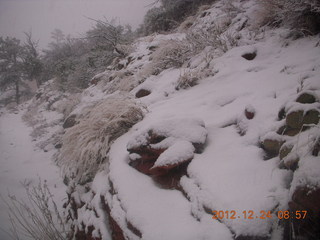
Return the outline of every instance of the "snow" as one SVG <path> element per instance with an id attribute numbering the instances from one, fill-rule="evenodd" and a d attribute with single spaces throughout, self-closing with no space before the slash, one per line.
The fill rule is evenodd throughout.
<path id="1" fill-rule="evenodd" d="M 35 147 L 35 144 L 30 136 L 32 129 L 25 124 L 22 120 L 23 111 L 19 111 L 15 114 L 6 112 L 5 114 L 0 116 L 0 164 L 1 168 L 0 177 L 0 193 L 2 198 L 7 199 L 8 194 L 15 195 L 19 199 L 25 199 L 26 197 L 24 189 L 21 183 L 27 183 L 31 185 L 37 185 L 40 179 L 46 182 L 51 191 L 58 206 L 61 210 L 63 200 L 65 197 L 65 187 L 62 182 L 59 169 L 50 161 L 54 151 L 45 152 Z M 1 228 L 8 230 L 9 225 L 6 206 L 4 204 L 3 199 L 0 200 L 0 216 Z M 0 239 L 8 239 L 4 232 L 0 231 Z"/>
<path id="2" fill-rule="evenodd" d="M 300 93 L 311 92 L 319 99 L 320 93 L 320 55 L 319 40 L 318 36 L 292 40 L 288 39 L 288 29 L 269 29 L 253 34 L 251 28 L 255 22 L 256 1 L 235 1 L 236 7 L 227 16 L 223 8 L 225 1 L 220 1 L 216 7 L 206 10 L 211 14 L 195 19 L 193 29 L 205 27 L 216 20 L 238 36 L 237 46 L 232 48 L 227 42 L 228 51 L 224 54 L 213 47 L 207 47 L 179 69 L 169 68 L 156 75 L 151 75 L 153 65 L 150 56 L 153 47 L 159 47 L 167 40 L 182 40 L 187 36 L 183 33 L 157 34 L 142 38 L 135 43 L 135 51 L 129 56 L 133 59 L 122 71 L 108 70 L 95 77 L 106 78 L 83 92 L 73 112 L 80 118 L 89 113 L 93 106 L 102 104 L 97 113 L 97 119 L 101 121 L 101 111 L 107 109 L 102 103 L 125 90 L 134 95 L 141 89 L 147 89 L 152 93 L 135 101 L 146 108 L 144 118 L 109 146 L 100 140 L 95 150 L 80 140 L 81 145 L 95 151 L 109 150 L 105 166 L 96 174 L 89 192 L 80 187 L 73 194 L 78 203 L 86 202 L 80 210 L 78 222 L 95 226 L 94 236 L 100 231 L 104 240 L 110 239 L 108 220 L 101 206 L 100 195 L 104 197 L 111 210 L 111 215 L 129 239 L 161 240 L 166 239 L 208 239 L 230 240 L 238 236 L 268 237 L 274 240 L 281 239 L 283 229 L 277 225 L 276 210 L 287 210 L 289 200 L 296 189 L 305 185 L 311 189 L 320 187 L 320 157 L 311 155 L 313 145 L 319 140 L 319 123 L 293 137 L 279 135 L 275 132 L 285 123 L 285 119 L 278 121 L 278 111 L 284 107 L 287 113 L 299 110 L 306 112 L 312 109 L 319 110 L 319 103 L 303 104 L 295 102 Z M 20 122 L 21 113 L 1 115 L 1 171 L 0 180 L 2 194 L 10 184 L 14 190 L 21 191 L 18 181 L 26 177 L 34 182 L 36 175 L 47 178 L 52 187 L 58 180 L 58 170 L 50 163 L 51 151 L 45 153 L 35 149 L 28 136 L 29 130 Z M 128 163 L 142 157 L 135 153 L 129 154 L 128 150 L 147 145 L 151 132 L 166 139 L 149 146 L 155 149 L 166 149 L 155 162 L 153 168 L 173 165 L 192 159 L 187 169 L 187 174 L 180 179 L 181 189 L 163 189 L 150 177 L 134 169 Z M 265 151 L 259 145 L 266 138 L 286 141 L 285 145 L 294 145 L 293 149 L 283 161 L 299 157 L 298 169 L 294 172 L 279 168 L 280 157 L 264 160 Z M 176 86 L 182 76 L 189 71 L 200 77 L 196 86 L 178 90 Z M 46 110 L 43 114 L 52 132 L 57 131 L 53 127 L 62 117 Z M 236 219 L 212 219 L 212 211 L 236 211 Z M 258 55 L 251 61 L 242 58 L 243 54 L 254 52 Z M 273 218 L 259 219 L 260 211 L 271 212 Z M 254 211 L 254 219 L 244 219 L 243 211 Z M 195 143 L 204 144 L 203 153 L 195 153 Z M 141 238 L 130 229 L 129 223 L 141 232 Z M 255 113 L 250 121 L 245 115 L 246 110 Z M 55 190 L 59 191 L 63 188 L 58 184 Z M 78 164 L 81 156 L 73 159 Z M 89 122 L 82 126 L 88 130 Z M 88 157 L 90 165 L 95 159 Z M 126 70 L 133 74 L 126 77 Z M 72 153 L 79 153 L 77 146 Z M 109 75 L 116 78 L 109 81 Z"/>
<path id="3" fill-rule="evenodd" d="M 177 141 L 171 146 L 163 153 L 160 156 L 155 163 L 153 167 L 158 167 L 172 165 L 178 164 L 185 161 L 193 158 L 195 149 L 192 144 L 188 141 L 184 140 L 179 140 L 181 141 Z"/>
<path id="4" fill-rule="evenodd" d="M 127 164 L 127 154 L 124 150 L 129 139 L 129 135 L 125 135 L 117 140 L 110 151 L 110 169 L 109 176 L 117 193 L 117 197 L 107 194 L 112 204 L 112 216 L 124 223 L 126 218 L 133 222 L 133 225 L 138 227 L 142 232 L 143 236 L 142 239 L 209 239 L 215 236 L 220 239 L 233 239 L 226 228 L 223 224 L 211 222 L 209 216 L 203 219 L 201 223 L 195 220 L 190 213 L 190 207 L 187 199 L 178 191 L 166 190 L 156 187 L 150 178 L 138 172 Z M 125 214 L 123 209 L 127 210 Z"/>
<path id="5" fill-rule="evenodd" d="M 134 148 L 143 145 L 147 144 L 148 132 L 151 131 L 159 136 L 170 137 L 176 138 L 195 143 L 199 143 L 203 144 L 206 139 L 207 131 L 204 127 L 205 125 L 203 121 L 199 119 L 191 118 L 187 119 L 177 118 L 171 119 L 165 119 L 158 123 L 152 122 L 151 126 L 148 127 L 136 133 L 132 140 L 130 140 L 127 146 L 128 149 Z M 170 143 L 173 143 L 171 138 L 165 141 L 171 141 Z M 160 147 L 157 145 L 153 145 L 157 148 Z M 167 145 L 168 143 L 161 143 Z"/>
<path id="6" fill-rule="evenodd" d="M 146 117 L 130 131 L 118 139 L 111 147 L 109 156 L 110 162 L 108 173 L 115 189 L 116 195 L 106 194 L 112 210 L 112 216 L 117 219 L 128 236 L 133 235 L 126 225 L 127 219 L 142 232 L 142 239 L 231 239 L 235 236 L 243 235 L 269 237 L 272 230 L 272 239 L 278 239 L 282 232 L 276 226 L 276 215 L 271 219 L 244 219 L 241 215 L 243 211 L 253 210 L 258 217 L 261 211 L 272 211 L 286 209 L 289 196 L 291 178 L 295 179 L 292 184 L 298 185 L 303 179 L 311 184 L 318 184 L 319 179 L 317 158 L 305 160 L 293 176 L 291 171 L 278 169 L 279 157 L 264 161 L 264 151 L 258 146 L 263 137 L 285 138 L 272 132 L 284 122 L 277 122 L 279 110 L 297 96 L 297 89 L 300 85 L 301 74 L 309 77 L 304 80 L 304 89 L 313 89 L 319 85 L 316 76 L 320 74 L 320 68 L 314 63 L 319 61 L 320 49 L 315 47 L 316 38 L 303 39 L 291 42 L 287 47 L 283 48 L 281 38 L 278 33 L 269 35 L 263 41 L 257 42 L 249 47 L 245 46 L 235 47 L 214 61 L 214 68 L 218 70 L 217 74 L 200 80 L 199 84 L 189 89 L 176 91 L 173 87 L 178 77 L 178 70 L 172 69 L 167 70 L 158 75 L 147 78 L 145 82 L 132 91 L 134 93 L 145 85 L 153 93 L 139 100 L 149 108 Z M 206 147 L 202 154 L 195 154 L 188 168 L 188 176 L 183 177 L 180 183 L 188 198 L 183 197 L 178 190 L 165 190 L 158 187 L 151 178 L 137 171 L 129 166 L 127 149 L 147 143 L 148 131 L 152 129 L 161 136 L 196 140 L 192 136 L 201 132 L 196 139 L 207 136 Z M 159 156 L 156 164 L 165 164 L 176 157 L 180 151 L 189 155 L 189 149 L 185 142 L 175 149 L 175 139 L 168 138 L 152 147 L 171 146 L 172 150 Z M 240 219 L 223 219 L 219 221 L 211 219 L 212 215 L 205 211 L 204 207 L 211 210 L 236 211 Z M 195 131 L 190 127 L 183 127 L 189 120 L 196 117 L 206 125 L 206 132 Z M 257 57 L 249 62 L 240 56 L 249 50 L 257 50 Z M 255 110 L 255 116 L 250 121 L 244 117 L 245 108 Z M 291 66 L 289 72 L 281 71 L 286 66 Z M 244 135 L 239 134 L 238 127 L 244 130 Z"/>

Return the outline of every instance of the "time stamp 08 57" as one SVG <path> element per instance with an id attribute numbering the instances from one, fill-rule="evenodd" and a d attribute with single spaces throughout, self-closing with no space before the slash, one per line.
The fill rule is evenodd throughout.
<path id="1" fill-rule="evenodd" d="M 282 211 L 278 211 L 273 214 L 272 215 L 271 211 L 267 211 L 261 210 L 260 212 L 256 212 L 252 210 L 245 210 L 241 212 L 238 212 L 234 210 L 227 210 L 223 211 L 222 210 L 218 211 L 212 211 L 213 217 L 212 215 L 212 219 L 221 219 L 219 220 L 226 219 L 271 219 L 275 217 L 279 219 L 295 219 L 300 220 L 305 219 L 307 215 L 307 210 L 287 211 L 289 210 Z"/>

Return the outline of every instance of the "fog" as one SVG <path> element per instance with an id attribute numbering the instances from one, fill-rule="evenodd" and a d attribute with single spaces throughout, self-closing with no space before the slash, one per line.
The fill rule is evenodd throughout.
<path id="1" fill-rule="evenodd" d="M 50 41 L 51 33 L 55 28 L 59 28 L 66 34 L 70 34 L 75 37 L 79 36 L 92 26 L 95 23 L 87 18 L 102 19 L 105 17 L 109 20 L 113 19 L 122 24 L 129 24 L 134 28 L 138 27 L 141 22 L 142 24 L 143 16 L 150 7 L 150 3 L 154 2 L 154 0 L 0 0 L 0 36 L 7 36 L 16 37 L 20 39 L 24 38 L 24 32 L 28 31 L 32 31 L 34 39 L 39 40 L 39 46 L 44 49 Z"/>

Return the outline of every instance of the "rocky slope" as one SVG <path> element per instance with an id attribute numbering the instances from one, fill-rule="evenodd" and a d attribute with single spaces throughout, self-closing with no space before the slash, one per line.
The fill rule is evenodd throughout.
<path id="1" fill-rule="evenodd" d="M 238 1 L 230 5 L 222 1 L 202 8 L 197 15 L 187 19 L 175 33 L 165 35 L 157 34 L 139 39 L 135 43 L 133 52 L 124 59 L 116 59 L 108 69 L 91 80 L 92 86 L 77 96 L 67 96 L 58 91 L 52 92 L 54 85 L 51 81 L 40 91 L 30 106 L 28 121 L 39 119 L 33 123 L 37 128 L 37 140 L 44 149 L 57 148 L 56 160 L 65 171 L 65 183 L 69 186 L 66 210 L 76 239 L 235 239 L 292 239 L 295 235 L 305 239 L 318 239 L 320 235 L 319 203 L 320 199 L 319 119 L 320 101 L 320 50 L 319 37 L 307 37 L 294 40 L 289 30 L 257 27 L 258 4 L 254 1 Z M 41 129 L 50 129 L 52 138 L 45 138 L 46 134 L 41 134 Z"/>

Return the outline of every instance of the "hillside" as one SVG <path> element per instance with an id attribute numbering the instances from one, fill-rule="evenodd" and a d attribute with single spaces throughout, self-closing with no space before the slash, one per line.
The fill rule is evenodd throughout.
<path id="1" fill-rule="evenodd" d="M 79 94 L 67 94 L 56 87 L 54 80 L 46 82 L 27 106 L 23 118 L 33 129 L 32 136 L 38 147 L 53 154 L 52 160 L 60 167 L 67 189 L 65 211 L 70 229 L 69 233 L 75 239 L 144 239 L 148 240 L 179 239 L 256 240 L 319 239 L 320 235 L 320 160 L 319 156 L 320 144 L 319 114 L 320 108 L 320 36 L 296 37 L 295 32 L 285 28 L 258 27 L 261 15 L 258 2 L 237 0 L 230 4 L 219 0 L 211 6 L 202 7 L 197 14 L 186 19 L 177 30 L 167 34 L 153 34 L 136 40 L 129 55 L 124 58 L 118 58 L 103 72 L 91 79 L 91 86 Z"/>

